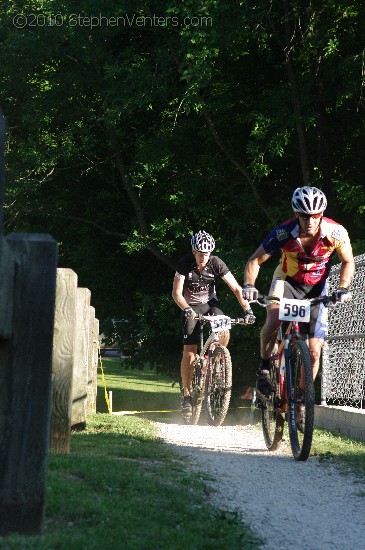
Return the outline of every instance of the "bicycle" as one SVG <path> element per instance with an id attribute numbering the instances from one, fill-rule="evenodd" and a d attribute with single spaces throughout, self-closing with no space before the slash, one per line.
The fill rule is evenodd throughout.
<path id="1" fill-rule="evenodd" d="M 253 302 L 265 307 L 274 301 L 280 302 L 279 319 L 283 321 L 290 321 L 284 336 L 281 326 L 278 331 L 277 341 L 271 358 L 268 379 L 272 388 L 270 395 L 265 396 L 256 389 L 258 395 L 257 406 L 262 412 L 262 426 L 265 443 L 268 450 L 275 451 L 282 441 L 285 420 L 287 420 L 291 447 L 294 458 L 299 461 L 305 461 L 309 456 L 311 448 L 314 428 L 314 390 L 312 368 L 312 361 L 308 345 L 308 337 L 300 332 L 300 324 L 309 322 L 310 316 L 310 306 L 322 303 L 326 307 L 331 303 L 336 304 L 336 294 L 330 296 L 324 296 L 307 300 L 282 299 L 271 296 L 259 296 L 257 300 Z"/>
<path id="2" fill-rule="evenodd" d="M 231 396 L 232 382 L 232 362 L 229 350 L 219 343 L 218 332 L 229 330 L 232 325 L 243 324 L 251 324 L 241 318 L 232 318 L 222 315 L 210 316 L 198 315 L 194 318 L 199 319 L 200 325 L 199 351 L 196 355 L 193 365 L 192 385 L 190 391 L 192 402 L 192 417 L 184 417 L 185 423 L 196 425 L 199 420 L 204 399 L 206 404 L 206 412 L 208 425 L 219 426 L 223 423 L 228 411 Z M 210 332 L 205 344 L 203 331 L 204 325 L 210 323 Z"/>

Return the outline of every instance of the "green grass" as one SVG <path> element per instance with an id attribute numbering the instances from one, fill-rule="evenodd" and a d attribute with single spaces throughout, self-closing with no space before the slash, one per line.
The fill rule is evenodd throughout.
<path id="1" fill-rule="evenodd" d="M 128 368 L 128 360 L 109 359 L 105 358 L 102 362 L 106 380 L 107 392 L 112 391 L 112 406 L 113 412 L 134 412 L 154 421 L 173 423 L 181 423 L 180 406 L 180 389 L 178 384 L 172 382 L 170 378 L 147 369 L 142 371 Z M 225 425 L 233 425 L 250 423 L 250 404 L 248 400 L 242 401 L 233 390 L 231 400 L 231 406 L 225 421 Z M 100 372 L 97 402 L 97 412 L 108 412 L 102 380 Z M 254 417 L 260 418 L 260 412 L 256 409 Z"/>
<path id="2" fill-rule="evenodd" d="M 359 478 L 365 478 L 365 443 L 347 437 L 334 432 L 322 429 L 315 429 L 313 433 L 313 438 L 310 457 L 317 457 L 324 464 L 335 464 L 344 473 L 350 473 Z M 290 448 L 290 440 L 287 423 L 284 424 L 283 443 L 286 443 Z M 255 426 L 260 432 L 262 428 L 261 422 L 257 422 Z"/>
<path id="3" fill-rule="evenodd" d="M 131 415 L 112 415 L 99 412 L 87 417 L 87 430 L 71 433 L 71 455 L 50 455 L 44 533 L 38 536 L 11 535 L 0 539 L 0 550 L 96 550 L 105 548 L 129 550 L 230 549 L 258 549 L 261 542 L 240 520 L 236 514 L 223 511 L 209 504 L 207 499 L 211 490 L 205 481 L 209 478 L 203 473 L 192 472 L 187 460 L 179 456 L 158 439 L 155 426 L 147 418 L 151 413 Z M 180 407 L 179 387 L 172 387 L 171 381 L 150 371 L 126 370 L 118 360 L 102 360 L 108 389 L 113 391 L 113 409 L 118 410 L 167 410 L 172 412 L 151 414 L 161 420 L 172 422 Z M 97 410 L 107 410 L 100 377 Z"/>
<path id="4" fill-rule="evenodd" d="M 76 550 L 83 549 L 122 548 L 127 550 L 178 549 L 205 549 L 238 548 L 257 549 L 260 541 L 244 527 L 235 514 L 224 512 L 208 504 L 207 499 L 209 491 L 202 476 L 197 473 L 192 473 L 185 460 L 175 454 L 156 438 L 155 428 L 148 420 L 129 416 L 117 416 L 106 414 L 97 414 L 89 417 L 87 431 L 72 433 L 72 453 L 67 456 L 51 456 L 49 466 L 46 517 L 44 533 L 39 536 L 27 536 L 13 535 L 0 539 L 0 549 L 25 549 L 50 550 L 63 549 Z"/>
<path id="5" fill-rule="evenodd" d="M 319 457 L 321 461 L 334 462 L 345 471 L 350 469 L 353 473 L 359 477 L 365 477 L 365 444 L 335 433 L 330 432 L 322 429 L 315 429 L 314 434 L 311 455 Z"/>
<path id="6" fill-rule="evenodd" d="M 149 371 L 128 370 L 117 360 L 103 360 L 107 389 L 113 391 L 114 410 L 151 411 L 156 412 L 131 415 L 111 415 L 100 412 L 87 418 L 87 430 L 72 433 L 70 455 L 50 455 L 49 464 L 44 532 L 38 536 L 11 535 L 0 539 L 0 550 L 95 550 L 106 548 L 131 550 L 230 549 L 259 549 L 260 541 L 240 520 L 236 514 L 223 511 L 209 504 L 207 498 L 212 490 L 207 484 L 208 475 L 191 470 L 187 459 L 176 454 L 157 438 L 155 426 L 148 418 L 171 422 L 181 422 L 179 407 L 179 387 L 173 387 L 169 379 Z M 312 453 L 325 463 L 334 463 L 346 469 L 350 468 L 359 476 L 365 476 L 365 444 L 321 430 L 315 430 Z M 98 411 L 107 409 L 100 379 L 98 391 Z M 238 421 L 242 424 L 244 411 L 240 409 L 234 412 L 241 415 Z"/>
<path id="7" fill-rule="evenodd" d="M 117 359 L 103 359 L 102 364 L 106 380 L 107 392 L 112 391 L 112 406 L 113 412 L 128 411 L 142 412 L 149 411 L 154 411 L 149 413 L 154 420 L 164 418 L 165 413 L 160 411 L 170 411 L 179 412 L 180 402 L 180 389 L 178 384 L 173 384 L 171 380 L 166 376 L 162 375 L 158 375 L 153 371 L 146 369 L 142 371 L 133 369 L 128 369 L 128 360 L 121 361 Z M 98 412 L 108 412 L 107 405 L 102 384 L 101 374 L 100 373 L 97 401 L 97 408 Z"/>

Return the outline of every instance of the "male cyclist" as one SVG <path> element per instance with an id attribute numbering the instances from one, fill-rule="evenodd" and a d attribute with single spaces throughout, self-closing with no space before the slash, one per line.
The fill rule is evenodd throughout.
<path id="1" fill-rule="evenodd" d="M 300 299 L 308 299 L 326 294 L 326 282 L 329 275 L 332 256 L 336 252 L 341 262 L 340 279 L 337 291 L 337 301 L 348 302 L 352 298 L 349 289 L 354 273 L 355 267 L 351 245 L 347 231 L 343 226 L 323 215 L 328 203 L 324 193 L 316 187 L 305 186 L 295 190 L 292 199 L 292 206 L 295 216 L 272 230 L 246 264 L 243 291 L 243 297 L 250 301 L 257 299 L 258 293 L 255 284 L 261 264 L 267 260 L 276 250 L 281 250 L 281 260 L 274 273 L 269 295 L 280 297 Z M 279 303 L 272 303 L 267 309 L 267 318 L 260 335 L 261 364 L 258 372 L 257 388 L 263 395 L 270 395 L 271 386 L 267 379 L 267 373 L 276 339 L 277 331 L 281 323 L 278 318 Z M 327 328 L 327 309 L 321 304 L 311 308 L 310 322 L 308 327 L 309 343 L 313 367 L 313 380 L 319 371 L 320 356 Z"/>
<path id="2" fill-rule="evenodd" d="M 172 297 L 182 311 L 183 349 L 183 354 L 181 362 L 181 374 L 183 393 L 181 412 L 183 416 L 188 417 L 192 415 L 192 404 L 190 392 L 193 370 L 193 363 L 196 355 L 199 330 L 198 322 L 195 318 L 196 314 L 211 315 L 223 315 L 222 311 L 218 307 L 218 301 L 215 288 L 215 283 L 218 278 L 222 278 L 236 296 L 245 313 L 245 319 L 248 324 L 256 321 L 248 302 L 242 298 L 242 288 L 237 282 L 235 278 L 226 265 L 219 257 L 211 255 L 215 247 L 215 241 L 213 237 L 204 231 L 200 231 L 191 238 L 192 252 L 179 260 L 173 282 Z M 219 335 L 220 344 L 227 346 L 229 339 L 229 331 L 222 331 Z"/>

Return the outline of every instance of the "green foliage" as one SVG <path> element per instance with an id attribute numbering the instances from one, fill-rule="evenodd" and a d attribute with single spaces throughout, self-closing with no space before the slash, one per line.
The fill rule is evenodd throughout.
<path id="1" fill-rule="evenodd" d="M 365 198 L 365 190 L 363 185 L 346 182 L 334 181 L 339 197 L 339 201 L 345 212 L 355 216 L 356 225 L 364 228 Z"/>
<path id="2" fill-rule="evenodd" d="M 6 231 L 50 232 L 60 244 L 59 267 L 71 267 L 79 275 L 79 285 L 89 287 L 103 331 L 109 319 L 129 319 L 120 340 L 169 370 L 178 358 L 180 343 L 179 313 L 170 296 L 176 258 L 188 250 L 190 233 L 202 227 L 216 236 L 218 252 L 241 281 L 244 264 L 273 225 L 290 217 L 290 199 L 293 189 L 303 183 L 304 173 L 329 195 L 329 214 L 346 225 L 350 213 L 349 230 L 357 252 L 363 250 L 364 99 L 363 92 L 364 1 L 302 3 L 291 0 L 286 4 L 275 2 L 175 1 L 83 0 L 76 5 L 70 1 L 35 0 L 3 3 L 0 8 L 1 51 L 0 80 L 1 103 L 8 121 L 5 222 Z M 254 338 L 241 337 L 242 354 L 253 359 Z M 258 285 L 267 288 L 273 265 L 263 265 Z M 222 290 L 223 310 L 237 307 Z"/>

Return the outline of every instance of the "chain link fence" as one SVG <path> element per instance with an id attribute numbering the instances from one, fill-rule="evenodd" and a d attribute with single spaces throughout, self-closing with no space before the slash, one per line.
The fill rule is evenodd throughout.
<path id="1" fill-rule="evenodd" d="M 352 301 L 346 304 L 339 305 L 328 310 L 328 337 L 324 343 L 322 365 L 321 405 L 347 406 L 357 408 L 365 408 L 365 254 L 355 257 L 356 269 L 354 279 L 351 287 L 352 291 Z M 329 279 L 329 293 L 335 291 L 339 283 L 340 264 L 333 267 Z"/>

